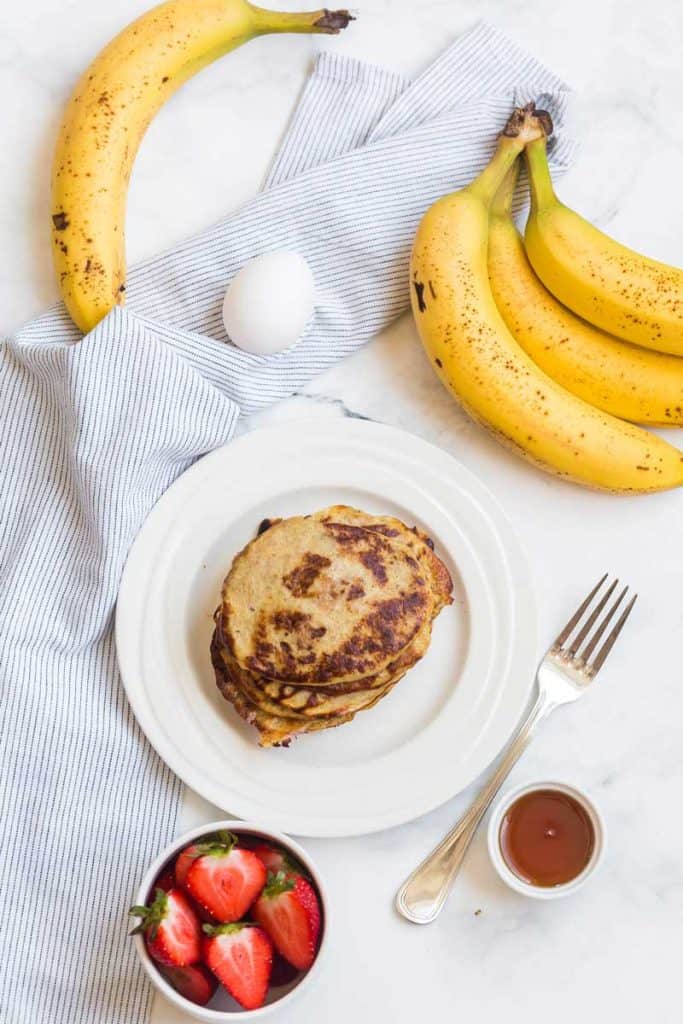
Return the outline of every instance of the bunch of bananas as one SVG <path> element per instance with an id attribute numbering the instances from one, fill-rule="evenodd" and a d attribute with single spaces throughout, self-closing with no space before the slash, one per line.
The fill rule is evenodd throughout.
<path id="1" fill-rule="evenodd" d="M 546 139 L 553 129 L 549 116 L 530 105 L 513 112 L 489 165 L 469 186 L 436 202 L 419 225 L 411 260 L 411 302 L 420 337 L 440 378 L 470 414 L 507 445 L 543 469 L 590 487 L 616 492 L 647 493 L 683 485 L 683 453 L 636 424 L 683 425 L 683 313 L 683 272 L 635 253 L 611 239 L 556 199 L 546 158 Z M 523 240 L 512 219 L 511 204 L 521 153 L 525 152 L 531 189 L 531 210 Z"/>

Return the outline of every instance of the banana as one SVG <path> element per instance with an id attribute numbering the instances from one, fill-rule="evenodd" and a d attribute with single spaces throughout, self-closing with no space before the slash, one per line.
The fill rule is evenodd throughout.
<path id="1" fill-rule="evenodd" d="M 503 183 L 491 206 L 488 246 L 488 274 L 495 302 L 510 332 L 523 349 L 542 370 L 565 388 L 585 401 L 616 416 L 635 422 L 671 426 L 683 425 L 683 359 L 631 345 L 612 336 L 578 317 L 555 299 L 536 275 L 527 258 L 522 238 L 511 215 L 511 204 L 519 160 Z"/>
<path id="2" fill-rule="evenodd" d="M 304 13 L 287 13 L 263 10 L 243 0 L 170 0 L 148 12 L 124 29 L 96 58 L 78 82 L 66 108 L 57 141 L 52 174 L 52 234 L 54 261 L 62 297 L 73 320 L 84 333 L 93 328 L 114 306 L 124 302 L 126 268 L 124 231 L 127 187 L 135 156 L 145 131 L 157 111 L 184 81 L 215 59 L 258 35 L 275 32 L 338 33 L 352 19 L 348 12 L 322 10 Z"/>
<path id="3" fill-rule="evenodd" d="M 645 347 L 683 356 L 683 271 L 643 256 L 616 242 L 559 201 L 554 192 L 547 162 L 545 139 L 539 139 L 529 146 L 526 153 L 532 193 L 532 207 L 525 234 L 526 249 L 532 266 L 547 288 L 563 303 L 583 318 L 615 336 Z"/>
<path id="4" fill-rule="evenodd" d="M 487 249 L 490 204 L 505 176 L 526 143 L 541 136 L 545 119 L 529 107 L 514 111 L 488 167 L 466 188 L 441 199 L 428 210 L 418 227 L 411 258 L 411 303 L 420 338 L 443 383 L 450 389 L 471 416 L 492 431 L 503 443 L 544 469 L 587 486 L 612 491 L 642 493 L 677 487 L 683 483 L 683 455 L 663 440 L 584 403 L 543 373 L 515 341 L 498 311 L 488 280 Z"/>

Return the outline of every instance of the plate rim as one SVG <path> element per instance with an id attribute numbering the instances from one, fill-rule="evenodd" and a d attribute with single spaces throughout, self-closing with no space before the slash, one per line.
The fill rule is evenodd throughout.
<path id="1" fill-rule="evenodd" d="M 248 818 L 273 814 L 275 825 L 283 831 L 310 837 L 335 838 L 371 834 L 415 820 L 429 813 L 455 797 L 482 775 L 506 746 L 531 698 L 538 655 L 539 628 L 536 597 L 530 565 L 525 549 L 499 501 L 477 475 L 446 450 L 419 436 L 390 425 L 363 419 L 320 420 L 298 417 L 294 419 L 249 430 L 197 460 L 175 479 L 150 510 L 129 550 L 121 577 L 115 613 L 115 645 L 120 674 L 126 696 L 141 730 L 162 761 L 190 788 L 209 801 L 239 817 Z M 304 819 L 300 812 L 280 814 L 264 807 L 253 795 L 240 796 L 238 790 L 232 789 L 228 809 L 225 798 L 217 802 L 215 785 L 166 736 L 164 729 L 154 716 L 148 699 L 136 689 L 123 664 L 128 658 L 129 643 L 126 637 L 128 594 L 135 585 L 136 563 L 143 552 L 148 538 L 157 532 L 157 519 L 163 520 L 167 507 L 173 504 L 177 492 L 195 477 L 207 475 L 213 462 L 221 462 L 227 453 L 258 443 L 269 434 L 310 434 L 311 422 L 317 423 L 316 441 L 323 430 L 343 443 L 352 433 L 375 442 L 406 442 L 457 468 L 458 480 L 469 488 L 469 498 L 484 506 L 498 540 L 504 549 L 514 587 L 512 610 L 517 616 L 515 636 L 506 665 L 504 682 L 523 665 L 529 681 L 515 721 L 496 751 L 475 769 L 468 781 L 426 800 L 419 810 L 395 811 L 372 822 L 362 811 L 353 819 L 346 813 L 342 819 L 331 817 Z M 287 826 L 287 816 L 297 819 Z"/>

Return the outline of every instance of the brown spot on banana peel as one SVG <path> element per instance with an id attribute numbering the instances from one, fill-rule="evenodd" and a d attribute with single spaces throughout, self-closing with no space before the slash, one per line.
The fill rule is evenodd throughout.
<path id="1" fill-rule="evenodd" d="M 69 226 L 69 221 L 66 213 L 61 212 L 52 215 L 52 219 L 54 227 L 57 231 L 65 231 Z"/>
<path id="2" fill-rule="evenodd" d="M 424 299 L 424 284 L 414 279 L 413 283 L 415 290 L 419 312 L 423 312 L 427 309 Z"/>

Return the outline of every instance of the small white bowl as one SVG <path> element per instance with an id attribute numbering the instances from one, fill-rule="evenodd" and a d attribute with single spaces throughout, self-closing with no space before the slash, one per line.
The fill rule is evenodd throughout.
<path id="1" fill-rule="evenodd" d="M 573 786 L 555 781 L 539 781 L 528 784 L 524 784 L 504 794 L 494 805 L 489 822 L 487 835 L 489 856 L 500 878 L 510 887 L 519 893 L 536 899 L 547 900 L 557 899 L 575 892 L 582 887 L 598 868 L 602 862 L 606 847 L 606 826 L 603 816 L 592 800 L 584 792 Z M 591 821 L 594 832 L 594 848 L 589 862 L 580 874 L 567 883 L 550 887 L 536 886 L 525 881 L 513 872 L 504 859 L 500 843 L 500 831 L 504 817 L 509 809 L 520 797 L 537 790 L 552 790 L 574 798 L 583 808 Z"/>
<path id="2" fill-rule="evenodd" d="M 292 1002 L 303 990 L 307 989 L 319 973 L 328 946 L 329 910 L 322 878 L 308 854 L 291 838 L 260 825 L 238 820 L 221 820 L 197 827 L 180 836 L 167 846 L 149 867 L 139 887 L 134 902 L 137 906 L 146 904 L 152 892 L 153 884 L 164 867 L 173 860 L 182 849 L 202 836 L 224 830 L 240 835 L 249 835 L 277 844 L 290 852 L 309 874 L 320 899 L 321 913 L 321 930 L 318 953 L 311 968 L 287 988 L 283 987 L 281 996 L 269 991 L 265 1005 L 252 1011 L 239 1008 L 227 993 L 219 987 L 220 997 L 231 1008 L 217 1009 L 199 1006 L 184 998 L 164 979 L 147 950 L 142 935 L 134 936 L 136 949 L 146 973 L 155 987 L 166 999 L 185 1013 L 206 1024 L 231 1024 L 235 1022 L 260 1019 Z"/>

